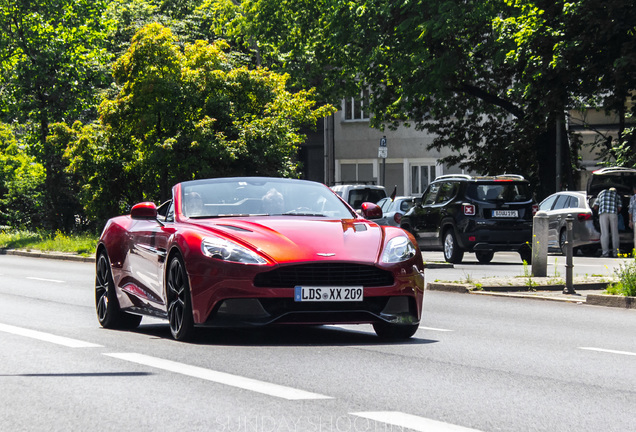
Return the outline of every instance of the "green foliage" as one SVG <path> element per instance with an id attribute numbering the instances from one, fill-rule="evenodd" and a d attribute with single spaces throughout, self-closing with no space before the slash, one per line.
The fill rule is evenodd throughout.
<path id="1" fill-rule="evenodd" d="M 16 0 L 5 0 L 0 11 L 0 30 L 2 34 L 0 41 L 0 70 L 4 96 L 2 100 L 5 115 L 23 121 L 28 119 L 42 125 L 44 134 L 49 121 L 58 121 L 64 118 L 79 118 L 92 109 L 97 95 L 94 89 L 104 82 L 108 54 L 102 49 L 103 39 L 109 23 L 102 21 L 103 0 L 62 0 L 58 1 L 38 0 L 27 2 Z"/>
<path id="2" fill-rule="evenodd" d="M 631 260 L 626 263 L 621 263 L 615 272 L 620 281 L 610 289 L 612 293 L 627 296 L 636 296 L 636 260 Z"/>
<path id="3" fill-rule="evenodd" d="M 82 234 L 68 235 L 59 231 L 51 233 L 40 231 L 13 230 L 9 231 L 3 229 L 0 233 L 0 248 L 19 249 L 36 250 L 48 252 L 54 251 L 72 253 L 87 256 L 94 254 L 97 243 L 97 237 L 89 234 Z"/>
<path id="4" fill-rule="evenodd" d="M 507 171 L 524 174 L 547 193 L 552 192 L 555 161 L 557 126 L 565 124 L 564 111 L 591 106 L 615 110 L 623 119 L 624 105 L 630 90 L 636 88 L 636 34 L 633 30 L 636 13 L 632 0 L 579 0 L 575 1 L 499 0 L 482 1 L 432 0 L 395 1 L 381 0 L 314 2 L 307 6 L 305 1 L 252 0 L 241 2 L 242 27 L 257 43 L 264 64 L 294 73 L 294 82 L 320 83 L 321 96 L 333 102 L 344 95 L 355 96 L 370 89 L 370 110 L 375 114 L 371 121 L 375 127 L 395 127 L 405 122 L 436 136 L 429 149 L 450 149 L 452 154 L 444 159 L 446 163 L 487 174 L 496 174 Z M 565 172 L 576 162 L 577 140 L 563 159 Z M 605 140 L 607 158 L 615 160 L 617 142 Z M 634 137 L 629 136 L 628 148 L 635 154 Z M 304 15 L 298 11 L 305 4 L 310 12 Z"/>
<path id="5" fill-rule="evenodd" d="M 26 2 L 18 0 L 5 0 L 0 9 L 0 88 L 2 92 L 0 99 L 0 115 L 9 123 L 16 121 L 29 126 L 26 130 L 30 142 L 29 151 L 44 168 L 45 177 L 42 201 L 47 210 L 46 227 L 68 230 L 73 228 L 77 209 L 69 199 L 75 194 L 67 188 L 68 182 L 64 175 L 61 157 L 63 150 L 55 142 L 48 139 L 50 125 L 57 121 L 89 118 L 95 115 L 97 90 L 107 82 L 106 67 L 110 56 L 103 48 L 103 39 L 108 29 L 109 22 L 101 20 L 105 2 L 101 0 L 37 0 Z"/>
<path id="6" fill-rule="evenodd" d="M 20 147 L 13 133 L 7 125 L 0 123 L 0 225 L 9 226 L 16 228 L 33 228 L 39 226 L 44 218 L 41 199 L 44 177 L 43 167 L 39 164 Z"/>
<path id="7" fill-rule="evenodd" d="M 301 126 L 315 124 L 316 120 L 332 112 L 332 106 L 316 108 L 312 91 L 289 92 L 286 87 L 288 77 L 263 69 L 252 69 L 237 65 L 225 52 L 227 45 L 221 41 L 210 44 L 201 40 L 181 47 L 171 30 L 155 22 L 144 27 L 137 32 L 129 49 L 114 63 L 113 72 L 119 90 L 116 95 L 104 99 L 99 109 L 101 122 L 97 124 L 66 126 L 65 133 L 74 135 L 66 153 L 70 172 L 77 176 L 81 199 L 88 214 L 99 219 L 109 217 L 141 200 L 164 200 L 170 196 L 170 187 L 177 182 L 196 178 L 229 175 L 266 175 L 294 177 L 298 175 L 294 159 L 298 145 L 305 139 L 299 132 Z"/>

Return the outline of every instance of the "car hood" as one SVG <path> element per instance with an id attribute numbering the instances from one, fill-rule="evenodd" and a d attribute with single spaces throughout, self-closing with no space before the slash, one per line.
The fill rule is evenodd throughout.
<path id="1" fill-rule="evenodd" d="M 384 239 L 384 230 L 376 224 L 365 220 L 356 219 L 338 220 L 329 220 L 304 217 L 268 217 L 265 218 L 217 219 L 210 221 L 199 221 L 197 224 L 211 231 L 220 232 L 225 236 L 250 245 L 279 263 L 290 262 L 323 260 L 340 261 L 344 260 L 351 261 L 373 263 L 377 261 Z"/>

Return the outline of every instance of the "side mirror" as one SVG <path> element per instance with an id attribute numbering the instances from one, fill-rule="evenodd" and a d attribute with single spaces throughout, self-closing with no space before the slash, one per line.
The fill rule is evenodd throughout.
<path id="1" fill-rule="evenodd" d="M 143 202 L 134 205 L 131 210 L 131 218 L 137 220 L 152 220 L 157 218 L 157 209 L 156 205 L 152 202 Z"/>
<path id="2" fill-rule="evenodd" d="M 383 214 L 381 208 L 377 205 L 373 203 L 369 202 L 364 202 L 361 206 L 361 213 L 364 218 L 369 219 L 376 219 L 381 218 Z"/>

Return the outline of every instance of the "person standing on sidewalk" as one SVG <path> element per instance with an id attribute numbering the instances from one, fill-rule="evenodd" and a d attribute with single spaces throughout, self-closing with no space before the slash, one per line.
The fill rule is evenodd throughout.
<path id="1" fill-rule="evenodd" d="M 621 209 L 621 200 L 615 188 L 603 189 L 599 194 L 594 207 L 598 209 L 601 234 L 602 257 L 608 257 L 610 256 L 617 257 L 619 252 L 620 242 L 618 231 L 618 214 Z M 610 255 L 609 242 L 610 235 L 612 240 L 612 251 Z"/>
<path id="2" fill-rule="evenodd" d="M 634 248 L 632 252 L 632 256 L 636 257 L 636 184 L 634 184 L 633 189 L 633 194 L 630 199 L 629 206 L 629 227 L 632 229 L 634 236 L 633 238 Z"/>

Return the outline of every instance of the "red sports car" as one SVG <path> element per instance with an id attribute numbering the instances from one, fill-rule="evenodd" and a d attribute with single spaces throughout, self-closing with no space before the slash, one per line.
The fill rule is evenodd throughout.
<path id="1" fill-rule="evenodd" d="M 361 217 L 325 185 L 309 181 L 277 178 L 243 177 L 187 181 L 173 186 L 171 199 L 158 207 L 150 202 L 135 204 L 130 215 L 115 217 L 107 222 L 97 246 L 95 295 L 98 320 L 105 328 L 136 328 L 144 315 L 166 318 L 174 339 L 185 340 L 191 337 L 195 327 L 249 327 L 273 324 L 371 324 L 380 337 L 399 339 L 412 337 L 420 322 L 424 285 L 423 260 L 415 239 L 401 228 L 380 226 L 364 217 L 377 217 L 382 212 L 376 204 L 364 203 Z"/>

